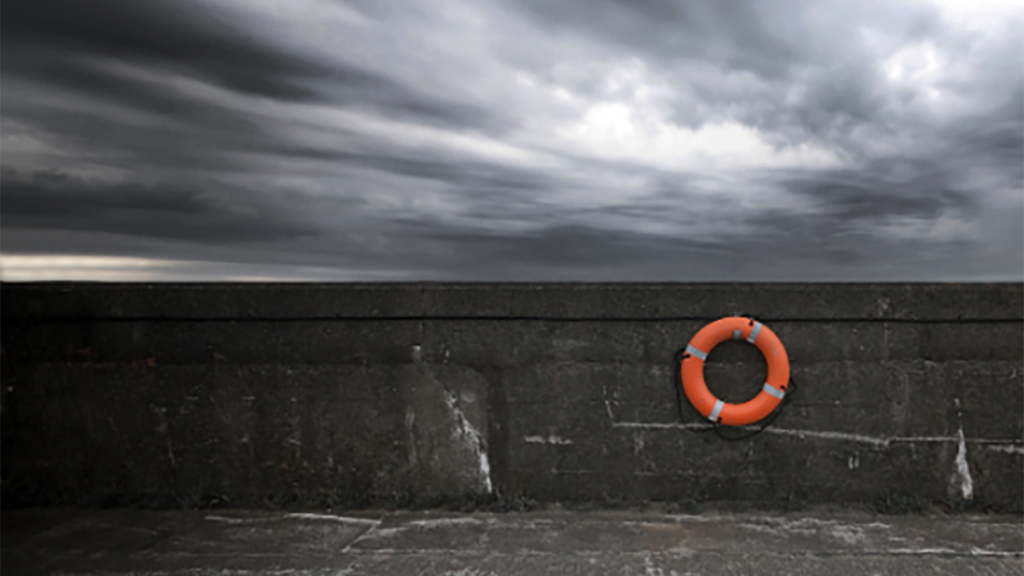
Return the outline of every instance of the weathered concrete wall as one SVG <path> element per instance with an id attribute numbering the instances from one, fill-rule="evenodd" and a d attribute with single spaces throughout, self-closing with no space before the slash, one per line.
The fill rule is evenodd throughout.
<path id="1" fill-rule="evenodd" d="M 859 502 L 928 500 L 1012 510 L 1024 508 L 1024 291 L 1021 284 L 377 284 L 169 285 L 26 284 L 3 286 L 2 480 L 5 504 L 138 503 L 161 506 L 209 502 L 334 505 L 495 495 L 543 500 L 734 500 L 756 502 Z M 708 320 L 736 313 L 751 313 L 774 329 L 788 349 L 797 390 L 772 427 L 752 439 L 732 443 L 715 436 L 684 398 L 683 420 L 677 415 L 673 356 Z M 754 347 L 729 342 L 713 350 L 706 370 L 710 388 L 725 400 L 744 401 L 760 390 L 765 363 Z"/>

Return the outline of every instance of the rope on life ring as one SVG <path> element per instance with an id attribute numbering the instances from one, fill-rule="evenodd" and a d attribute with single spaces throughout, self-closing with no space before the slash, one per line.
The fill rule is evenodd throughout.
<path id="1" fill-rule="evenodd" d="M 715 321 L 703 327 L 688 344 L 682 356 L 681 373 L 683 388 L 689 401 L 702 415 L 713 423 L 731 426 L 743 426 L 759 422 L 771 414 L 783 400 L 790 383 L 790 367 L 787 353 L 780 339 L 768 328 L 752 318 L 740 317 L 727 317 Z M 727 403 L 712 395 L 705 382 L 703 371 L 706 358 L 715 346 L 729 339 L 748 342 L 756 346 L 765 357 L 768 367 L 767 377 L 760 393 L 752 399 L 742 404 Z"/>

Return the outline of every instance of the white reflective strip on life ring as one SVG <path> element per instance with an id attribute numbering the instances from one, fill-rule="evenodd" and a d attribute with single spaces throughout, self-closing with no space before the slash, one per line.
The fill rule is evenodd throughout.
<path id="1" fill-rule="evenodd" d="M 766 382 L 763 386 L 763 391 L 766 392 L 772 396 L 780 399 L 784 398 L 785 392 L 773 386 Z"/>
<path id="2" fill-rule="evenodd" d="M 702 351 L 694 346 L 688 344 L 686 348 L 686 352 L 699 359 L 703 361 L 707 359 L 707 352 Z"/>
<path id="3" fill-rule="evenodd" d="M 737 340 L 737 341 L 742 339 L 741 334 L 741 330 L 737 329 L 733 329 L 733 340 Z"/>
<path id="4" fill-rule="evenodd" d="M 763 326 L 760 322 L 755 322 L 754 327 L 750 335 L 747 339 L 748 343 L 754 344 Z"/>
<path id="5" fill-rule="evenodd" d="M 708 417 L 709 421 L 715 422 L 717 419 L 721 411 L 724 406 L 724 402 L 720 399 L 716 401 L 713 409 Z"/>

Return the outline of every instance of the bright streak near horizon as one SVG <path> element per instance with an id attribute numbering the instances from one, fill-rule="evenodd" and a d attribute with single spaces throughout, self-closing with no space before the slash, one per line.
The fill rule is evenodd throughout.
<path id="1" fill-rule="evenodd" d="M 181 261 L 127 257 L 104 256 L 41 255 L 0 255 L 0 280 L 18 282 L 37 281 L 140 281 L 153 278 L 155 273 L 168 271 L 188 263 Z"/>
<path id="2" fill-rule="evenodd" d="M 57 255 L 28 255 L 0 254 L 0 281 L 9 282 L 80 281 L 116 282 L 231 281 L 251 282 L 312 281 L 320 280 L 348 281 L 376 276 L 379 281 L 393 279 L 390 274 L 370 271 L 357 271 L 347 277 L 335 269 L 306 266 L 285 266 L 254 263 L 250 264 L 112 256 Z"/>

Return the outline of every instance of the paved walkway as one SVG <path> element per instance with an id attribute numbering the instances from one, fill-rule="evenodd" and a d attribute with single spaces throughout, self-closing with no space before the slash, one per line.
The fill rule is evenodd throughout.
<path id="1" fill-rule="evenodd" d="M 232 510 L 187 512 L 105 511 L 44 509 L 2 512 L 2 567 L 4 575 L 57 573 L 72 574 L 379 574 L 476 575 L 601 574 L 654 576 L 748 574 L 757 575 L 1024 574 L 1024 518 L 1017 516 L 886 516 L 849 512 L 760 513 L 683 515 L 635 511 L 574 512 L 554 510 L 526 513 L 362 512 L 343 515 Z"/>

